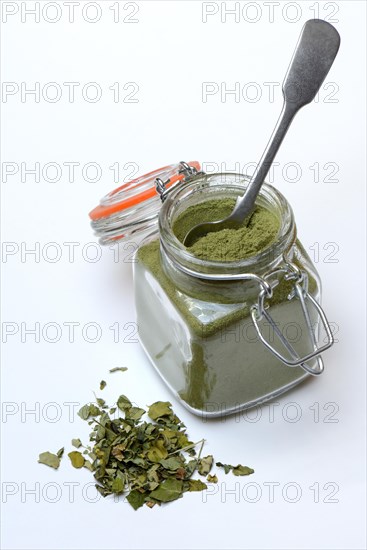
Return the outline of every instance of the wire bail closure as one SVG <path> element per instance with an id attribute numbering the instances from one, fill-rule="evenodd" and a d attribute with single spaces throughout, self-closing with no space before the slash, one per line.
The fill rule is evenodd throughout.
<path id="1" fill-rule="evenodd" d="M 308 278 L 307 273 L 303 271 L 295 264 L 288 260 L 287 255 L 289 251 L 283 255 L 283 265 L 262 277 L 253 273 L 231 274 L 217 274 L 201 273 L 178 263 L 175 259 L 171 259 L 177 269 L 188 275 L 199 279 L 221 281 L 227 280 L 231 281 L 250 280 L 257 282 L 260 287 L 257 303 L 252 306 L 251 315 L 258 337 L 265 347 L 287 366 L 292 367 L 300 367 L 308 373 L 315 376 L 320 375 L 325 368 L 320 354 L 332 346 L 334 339 L 329 323 L 321 306 L 308 291 Z M 283 273 L 285 280 L 294 280 L 294 286 L 288 297 L 289 300 L 298 299 L 306 322 L 313 351 L 303 357 L 298 354 L 290 342 L 285 337 L 268 311 L 269 307 L 265 305 L 265 300 L 273 297 L 273 290 L 279 283 L 278 278 L 269 283 L 268 279 Z M 306 303 L 308 300 L 321 320 L 327 336 L 327 342 L 324 346 L 318 347 L 308 308 Z M 259 324 L 263 316 L 267 320 L 277 337 L 289 353 L 288 358 L 275 349 L 262 333 Z M 307 362 L 316 357 L 317 367 L 311 367 Z"/>
<path id="2" fill-rule="evenodd" d="M 163 204 L 168 194 L 171 190 L 175 188 L 178 182 L 174 183 L 168 190 L 166 187 L 171 181 L 169 177 L 165 182 L 160 177 L 156 177 L 155 182 L 156 190 L 159 195 Z M 184 161 L 179 162 L 179 169 L 178 173 L 184 175 L 184 182 L 186 182 L 195 176 L 203 172 L 198 172 L 195 166 L 191 166 Z"/>
<path id="3" fill-rule="evenodd" d="M 300 367 L 308 373 L 315 376 L 320 375 L 324 369 L 324 365 L 320 354 L 330 347 L 334 342 L 333 334 L 324 312 L 320 305 L 312 296 L 308 291 L 308 277 L 306 273 L 302 271 L 293 263 L 286 260 L 285 267 L 270 273 L 267 277 L 283 272 L 285 280 L 294 280 L 294 284 L 292 292 L 288 295 L 288 300 L 298 299 L 301 305 L 301 309 L 306 322 L 309 338 L 314 351 L 302 357 L 296 352 L 290 341 L 286 339 L 269 312 L 269 306 L 265 306 L 265 300 L 272 297 L 273 291 L 271 286 L 267 288 L 263 285 L 259 295 L 258 302 L 252 306 L 251 311 L 252 320 L 259 338 L 264 345 L 279 359 L 289 367 Z M 327 338 L 327 343 L 319 348 L 316 338 L 314 329 L 312 325 L 309 308 L 307 306 L 307 300 L 315 310 L 322 322 Z M 266 339 L 261 331 L 259 323 L 263 317 L 266 319 L 273 331 L 289 354 L 288 357 L 281 353 Z M 312 358 L 316 358 L 316 367 L 311 367 L 308 363 Z M 275 285 L 279 284 L 278 279 Z"/>

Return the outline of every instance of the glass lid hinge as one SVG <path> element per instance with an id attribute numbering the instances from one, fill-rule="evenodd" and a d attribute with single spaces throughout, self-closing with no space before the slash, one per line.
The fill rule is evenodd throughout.
<path id="1" fill-rule="evenodd" d="M 169 178 L 165 181 L 158 177 L 155 180 L 156 190 L 160 197 L 163 203 L 169 192 L 175 188 L 179 184 L 186 183 L 194 177 L 200 174 L 204 174 L 204 172 L 199 172 L 195 167 L 190 165 L 184 161 L 179 162 L 179 169 L 178 173 L 184 175 L 184 178 L 179 180 L 172 185 L 168 187 L 171 180 Z"/>

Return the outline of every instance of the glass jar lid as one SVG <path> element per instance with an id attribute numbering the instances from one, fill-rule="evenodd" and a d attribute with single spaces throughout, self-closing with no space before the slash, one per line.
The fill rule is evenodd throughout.
<path id="1" fill-rule="evenodd" d="M 166 166 L 148 173 L 122 185 L 102 198 L 99 205 L 90 212 L 91 224 L 101 244 L 112 244 L 122 239 L 130 238 L 152 228 L 157 223 L 161 202 L 166 198 L 166 193 L 176 185 L 185 181 L 200 171 L 200 164 L 196 160 L 189 163 L 183 162 Z"/>

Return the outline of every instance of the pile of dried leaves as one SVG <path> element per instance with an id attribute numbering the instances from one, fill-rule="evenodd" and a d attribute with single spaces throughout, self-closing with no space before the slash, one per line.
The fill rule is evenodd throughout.
<path id="1" fill-rule="evenodd" d="M 127 500 L 135 510 L 145 504 L 149 507 L 178 499 L 187 491 L 202 491 L 208 487 L 201 479 L 191 479 L 196 471 L 210 482 L 217 482 L 217 475 L 209 475 L 213 465 L 213 459 L 211 455 L 201 458 L 201 451 L 205 440 L 194 443 L 189 440 L 185 426 L 172 410 L 170 402 L 156 402 L 149 406 L 148 411 L 133 405 L 126 396 L 120 395 L 116 407 L 109 408 L 103 399 L 97 399 L 97 404 L 87 404 L 80 409 L 79 416 L 94 428 L 89 436 L 93 446 L 84 447 L 79 439 L 72 439 L 73 447 L 85 449 L 81 452 L 73 450 L 68 455 L 74 468 L 89 468 L 97 481 L 96 487 L 103 496 L 114 494 L 127 496 Z M 58 469 L 64 449 L 60 449 L 57 454 L 40 453 L 39 462 Z M 236 476 L 249 475 L 255 471 L 250 468 L 239 465 L 235 467 L 217 462 L 216 466 L 224 469 L 225 473 L 231 471 Z M 151 421 L 141 420 L 146 411 Z M 194 448 L 201 444 L 198 456 Z"/>

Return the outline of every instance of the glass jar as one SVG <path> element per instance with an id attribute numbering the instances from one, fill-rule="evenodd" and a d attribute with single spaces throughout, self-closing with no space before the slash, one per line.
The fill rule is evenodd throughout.
<path id="1" fill-rule="evenodd" d="M 172 228 L 177 217 L 190 206 L 213 199 L 236 198 L 245 192 L 249 179 L 246 175 L 228 173 L 208 175 L 186 166 L 185 182 L 171 186 L 169 193 L 160 177 L 156 182 L 164 201 L 159 210 L 158 226 L 140 242 L 134 262 L 134 287 L 137 321 L 141 343 L 152 364 L 178 399 L 193 413 L 208 416 L 218 416 L 251 407 L 280 395 L 311 375 L 318 375 L 324 370 L 320 354 L 332 344 L 331 332 L 319 303 L 321 299 L 321 283 L 315 268 L 298 239 L 292 210 L 285 198 L 272 186 L 263 184 L 256 203 L 271 211 L 279 221 L 280 227 L 276 240 L 258 254 L 237 262 L 217 262 L 200 259 L 189 252 L 176 237 Z M 320 325 L 325 326 L 326 344 L 318 346 Z"/>

